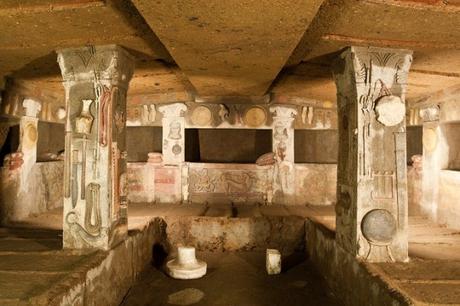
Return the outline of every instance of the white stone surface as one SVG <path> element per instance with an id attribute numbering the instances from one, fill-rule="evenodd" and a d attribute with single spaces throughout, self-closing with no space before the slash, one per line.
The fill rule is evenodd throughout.
<path id="1" fill-rule="evenodd" d="M 279 251 L 275 249 L 267 249 L 266 254 L 266 268 L 267 272 L 269 275 L 280 274 L 281 272 L 281 255 Z"/>
<path id="2" fill-rule="evenodd" d="M 179 279 L 195 279 L 200 278 L 206 274 L 207 266 L 205 262 L 196 259 L 195 251 L 195 247 L 188 247 L 184 246 L 182 247 L 178 247 L 178 254 L 177 258 L 169 261 L 166 263 L 167 272 L 172 278 Z"/>
<path id="3" fill-rule="evenodd" d="M 389 96 L 384 96 L 378 100 L 377 104 L 375 109 L 377 114 L 377 120 L 386 126 L 394 126 L 400 123 L 404 120 L 406 114 L 406 110 L 405 105 L 401 99 L 401 98 L 396 96 L 388 95 Z"/>
<path id="4" fill-rule="evenodd" d="M 25 114 L 27 117 L 31 117 L 36 118 L 38 113 L 41 111 L 41 104 L 38 102 L 32 99 L 24 99 L 23 104 L 24 109 L 25 107 Z"/>

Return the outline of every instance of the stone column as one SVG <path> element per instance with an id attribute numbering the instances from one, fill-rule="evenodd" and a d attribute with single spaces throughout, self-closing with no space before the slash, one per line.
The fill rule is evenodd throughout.
<path id="1" fill-rule="evenodd" d="M 408 247 L 407 232 L 408 224 L 406 160 L 405 91 L 407 84 L 407 77 L 412 59 L 411 51 L 367 47 L 349 47 L 342 52 L 334 66 L 334 76 L 337 88 L 337 94 L 339 125 L 339 149 L 336 217 L 336 240 L 343 248 L 352 254 L 367 261 L 377 262 L 408 261 Z"/>
<path id="2" fill-rule="evenodd" d="M 295 180 L 294 157 L 294 128 L 293 123 L 297 112 L 296 107 L 279 105 L 270 106 L 270 110 L 273 114 L 272 148 L 275 155 L 276 162 L 274 166 L 273 177 L 273 203 L 278 204 L 295 204 Z"/>
<path id="3" fill-rule="evenodd" d="M 36 197 L 38 187 L 36 184 L 38 174 L 33 172 L 36 164 L 37 156 L 38 128 L 38 120 L 37 116 L 42 106 L 39 102 L 29 99 L 25 99 L 22 104 L 25 110 L 25 115 L 20 118 L 19 124 L 20 134 L 18 151 L 5 156 L 4 165 L 1 170 L 1 177 L 2 183 L 0 187 L 0 223 L 5 224 L 11 222 L 23 220 L 32 214 L 40 212 L 40 204 Z M 6 139 L 7 134 L 1 135 Z M 2 124 L 3 127 L 9 124 Z"/>
<path id="4" fill-rule="evenodd" d="M 187 182 L 187 172 L 184 166 L 185 158 L 185 119 L 184 117 L 187 107 L 184 103 L 175 103 L 171 104 L 161 105 L 158 109 L 163 115 L 162 121 L 163 141 L 163 148 L 162 150 L 164 167 L 155 170 L 155 188 L 159 191 L 157 201 L 165 203 L 174 203 L 187 201 L 188 186 L 182 184 Z"/>
<path id="5" fill-rule="evenodd" d="M 58 60 L 63 78 L 66 95 L 66 126 L 64 180 L 64 219 L 63 230 L 64 248 L 92 248 L 109 249 L 127 235 L 126 177 L 126 156 L 125 137 L 126 115 L 126 95 L 134 66 L 134 60 L 127 51 L 116 45 L 107 46 L 92 46 L 62 50 L 58 51 Z"/>
<path id="6" fill-rule="evenodd" d="M 163 131 L 163 163 L 167 165 L 179 165 L 185 161 L 185 121 L 184 114 L 187 109 L 186 105 L 182 103 L 176 103 L 159 106 L 159 110 L 163 115 L 162 123 Z"/>
<path id="7" fill-rule="evenodd" d="M 424 215 L 428 215 L 433 221 L 437 222 L 437 213 L 439 189 L 439 181 L 440 171 L 446 155 L 445 152 L 448 151 L 448 147 L 443 140 L 439 119 L 440 109 L 438 105 L 433 105 L 420 110 L 420 116 L 423 121 L 423 161 L 422 190 L 422 194 L 421 211 Z"/>

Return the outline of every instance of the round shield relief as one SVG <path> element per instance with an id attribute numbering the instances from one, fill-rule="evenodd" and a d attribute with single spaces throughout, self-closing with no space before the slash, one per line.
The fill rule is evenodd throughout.
<path id="1" fill-rule="evenodd" d="M 205 126 L 211 124 L 212 120 L 212 113 L 210 109 L 208 107 L 204 106 L 197 106 L 193 111 L 190 119 L 193 124 L 199 126 Z"/>
<path id="2" fill-rule="evenodd" d="M 255 106 L 257 107 L 250 107 L 245 113 L 243 119 L 246 125 L 250 127 L 258 127 L 262 125 L 266 122 L 267 117 L 266 112 L 263 108 L 259 107 Z"/>
<path id="3" fill-rule="evenodd" d="M 386 245 L 391 243 L 395 235 L 397 230 L 396 221 L 394 217 L 388 210 L 382 209 L 375 209 L 368 212 L 363 218 L 361 224 L 361 228 L 363 236 L 370 242 L 375 244 L 379 244 Z"/>

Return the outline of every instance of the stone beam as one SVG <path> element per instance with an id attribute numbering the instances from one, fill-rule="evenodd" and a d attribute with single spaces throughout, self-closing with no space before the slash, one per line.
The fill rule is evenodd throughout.
<path id="1" fill-rule="evenodd" d="M 125 137 L 126 115 L 126 95 L 134 66 L 134 60 L 127 51 L 117 45 L 107 45 L 58 50 L 58 59 L 65 87 L 67 116 L 66 121 L 64 181 L 64 219 L 63 230 L 64 248 L 92 248 L 109 249 L 127 235 L 126 175 L 126 156 Z"/>
<path id="2" fill-rule="evenodd" d="M 405 97 L 408 71 L 412 61 L 411 51 L 368 47 L 349 47 L 341 53 L 334 66 L 334 76 L 337 88 L 339 123 L 339 146 L 336 218 L 336 241 L 346 250 L 352 254 L 367 261 L 376 262 L 408 261 L 407 228 L 408 224 L 406 162 Z"/>

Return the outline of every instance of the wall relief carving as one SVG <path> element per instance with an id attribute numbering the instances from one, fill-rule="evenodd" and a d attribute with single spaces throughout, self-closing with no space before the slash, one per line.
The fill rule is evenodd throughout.
<path id="1" fill-rule="evenodd" d="M 394 239 L 397 231 L 397 225 L 395 217 L 387 210 L 383 209 L 374 209 L 365 214 L 361 222 L 361 231 L 364 237 L 369 243 L 369 249 L 366 257 L 367 259 L 372 251 L 372 247 L 382 247 L 386 248 L 389 258 L 394 261 L 391 251 L 390 246 Z"/>

